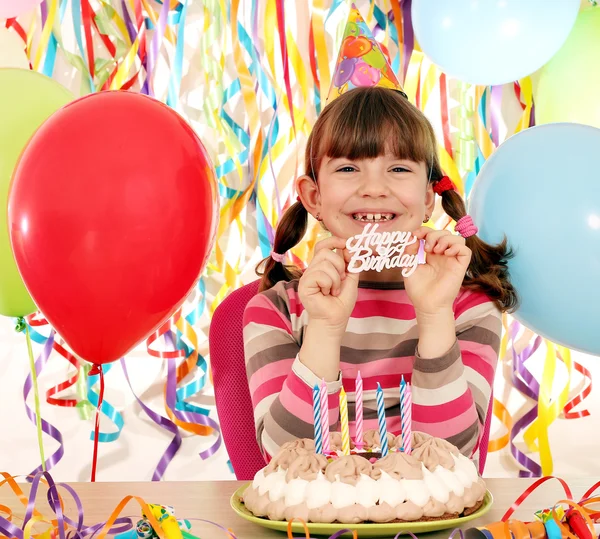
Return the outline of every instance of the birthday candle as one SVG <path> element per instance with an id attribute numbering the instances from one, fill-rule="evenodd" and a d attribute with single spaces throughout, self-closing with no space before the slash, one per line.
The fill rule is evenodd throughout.
<path id="1" fill-rule="evenodd" d="M 321 420 L 322 442 L 322 450 L 324 454 L 330 453 L 329 428 L 329 415 L 328 402 L 327 387 L 325 381 L 323 380 L 321 385 L 320 392 L 320 406 Z"/>
<path id="2" fill-rule="evenodd" d="M 356 378 L 355 401 L 355 424 L 356 428 L 355 435 L 355 444 L 358 449 L 361 450 L 363 446 L 363 382 L 359 371 Z"/>
<path id="3" fill-rule="evenodd" d="M 350 441 L 348 419 L 347 397 L 344 388 L 342 387 L 339 398 L 340 404 L 340 410 L 342 442 L 342 449 L 344 455 L 350 455 Z"/>
<path id="4" fill-rule="evenodd" d="M 380 438 L 381 444 L 381 451 L 382 457 L 387 456 L 388 452 L 387 427 L 386 425 L 385 410 L 383 391 L 379 383 L 378 382 L 376 396 L 378 421 Z"/>
<path id="5" fill-rule="evenodd" d="M 320 391 L 319 386 L 320 385 L 316 384 L 313 389 L 313 407 L 314 435 L 315 447 L 316 453 L 322 453 L 322 432 L 321 427 L 320 404 Z"/>
<path id="6" fill-rule="evenodd" d="M 400 387 L 400 408 L 402 437 L 402 444 L 404 452 L 410 454 L 412 449 L 411 447 L 412 425 L 412 391 L 410 385 L 406 383 L 402 375 Z"/>

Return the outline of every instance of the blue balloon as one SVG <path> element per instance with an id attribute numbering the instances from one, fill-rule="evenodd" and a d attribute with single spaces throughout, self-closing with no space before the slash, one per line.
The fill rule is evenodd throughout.
<path id="1" fill-rule="evenodd" d="M 600 355 L 600 170 L 598 156 L 600 149 L 600 129 L 574 123 L 558 123 L 534 127 L 512 136 L 495 151 L 484 165 L 469 196 L 468 211 L 479 228 L 479 235 L 485 242 L 498 243 L 506 236 L 515 253 L 509 264 L 511 280 L 521 298 L 521 305 L 515 315 L 518 320 L 542 336 L 573 349 Z"/>
<path id="2" fill-rule="evenodd" d="M 575 22 L 580 6 L 580 0 L 558 0 L 550 2 L 546 0 L 412 0 L 412 19 L 415 35 L 424 53 L 447 74 L 470 83 L 484 85 L 496 85 L 511 82 L 533 73 L 549 61 L 565 42 Z"/>

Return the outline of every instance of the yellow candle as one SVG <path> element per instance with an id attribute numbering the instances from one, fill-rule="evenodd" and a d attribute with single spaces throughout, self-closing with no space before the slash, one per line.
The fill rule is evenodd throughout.
<path id="1" fill-rule="evenodd" d="M 340 392 L 340 409 L 341 423 L 342 445 L 343 455 L 350 455 L 350 441 L 348 420 L 347 397 L 343 387 Z"/>

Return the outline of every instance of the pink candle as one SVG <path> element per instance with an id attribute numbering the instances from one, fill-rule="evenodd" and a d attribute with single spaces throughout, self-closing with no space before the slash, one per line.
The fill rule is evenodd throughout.
<path id="1" fill-rule="evenodd" d="M 328 402 L 327 387 L 325 382 L 323 379 L 320 390 L 320 402 L 322 442 L 322 450 L 324 454 L 330 453 L 330 444 L 329 413 Z"/>
<path id="2" fill-rule="evenodd" d="M 411 385 L 405 382 L 403 375 L 402 377 L 400 387 L 400 404 L 402 436 L 402 443 L 404 452 L 411 455 L 412 447 L 412 392 Z"/>
<path id="3" fill-rule="evenodd" d="M 355 444 L 358 449 L 361 450 L 363 446 L 363 382 L 359 371 L 356 378 L 355 395 Z"/>

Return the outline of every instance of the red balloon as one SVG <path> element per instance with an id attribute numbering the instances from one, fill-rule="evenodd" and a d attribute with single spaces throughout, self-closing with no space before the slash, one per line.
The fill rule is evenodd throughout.
<path id="1" fill-rule="evenodd" d="M 109 363 L 122 357 L 169 318 L 181 304 L 196 284 L 212 248 L 218 217 L 218 192 L 215 172 L 205 148 L 190 126 L 171 108 L 147 96 L 126 92 L 100 92 L 74 101 L 50 117 L 35 134 L 24 151 L 14 174 L 8 209 L 10 234 L 17 265 L 27 288 L 39 309 L 78 356 L 94 364 Z"/>

